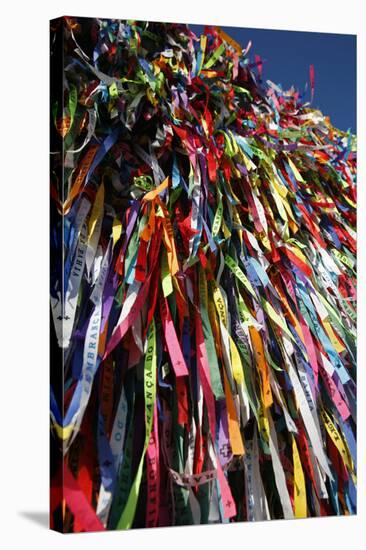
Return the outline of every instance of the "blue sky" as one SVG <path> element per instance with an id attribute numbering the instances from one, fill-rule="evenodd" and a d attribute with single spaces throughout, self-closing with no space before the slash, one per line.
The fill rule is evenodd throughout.
<path id="1" fill-rule="evenodd" d="M 329 115 L 333 125 L 345 131 L 350 127 L 352 132 L 356 133 L 356 36 L 352 35 L 244 28 L 223 26 L 222 29 L 245 48 L 250 39 L 253 44 L 249 53 L 250 58 L 254 60 L 254 54 L 260 55 L 263 60 L 263 79 L 269 79 L 285 88 L 289 88 L 292 84 L 302 92 L 307 82 L 309 88 L 309 66 L 313 63 L 315 71 L 315 90 L 313 106 L 320 109 L 325 115 Z M 203 33 L 204 25 L 188 25 L 197 34 Z"/>

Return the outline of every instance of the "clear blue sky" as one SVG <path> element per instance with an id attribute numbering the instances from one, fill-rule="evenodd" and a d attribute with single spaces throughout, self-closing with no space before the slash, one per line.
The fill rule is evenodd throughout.
<path id="1" fill-rule="evenodd" d="M 315 90 L 313 106 L 320 109 L 325 115 L 329 115 L 333 125 L 345 131 L 350 128 L 353 133 L 357 132 L 356 123 L 356 35 L 351 35 L 307 32 L 272 30 L 232 27 L 221 27 L 225 32 L 231 36 L 244 48 L 251 39 L 252 45 L 249 56 L 252 61 L 256 53 L 263 58 L 263 79 L 269 79 L 285 88 L 289 88 L 292 84 L 302 92 L 307 81 L 309 91 L 309 66 L 313 63 L 315 71 Z M 204 25 L 188 25 L 197 34 L 202 34 Z"/>

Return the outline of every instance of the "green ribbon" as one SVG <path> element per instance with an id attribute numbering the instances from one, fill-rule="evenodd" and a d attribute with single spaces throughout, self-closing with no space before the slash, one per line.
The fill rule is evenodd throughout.
<path id="1" fill-rule="evenodd" d="M 138 499 L 141 482 L 142 478 L 145 455 L 148 447 L 153 424 L 153 414 L 156 395 L 156 370 L 157 366 L 156 343 L 156 331 L 154 318 L 150 325 L 148 334 L 147 351 L 145 356 L 144 371 L 144 387 L 145 409 L 145 419 L 146 423 L 145 436 L 145 440 L 143 450 L 137 472 L 130 491 L 126 505 L 118 523 L 116 529 L 127 529 L 131 528 L 134 520 Z"/>

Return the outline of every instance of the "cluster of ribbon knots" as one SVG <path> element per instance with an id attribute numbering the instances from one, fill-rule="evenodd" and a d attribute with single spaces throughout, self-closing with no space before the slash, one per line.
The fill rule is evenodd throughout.
<path id="1" fill-rule="evenodd" d="M 355 514 L 356 508 L 356 143 L 354 135 L 334 128 L 329 118 L 313 107 L 314 71 L 310 69 L 310 86 L 302 93 L 293 88 L 287 91 L 264 78 L 262 59 L 239 45 L 219 27 L 208 27 L 197 37 L 187 25 L 115 20 L 63 18 L 52 26 L 51 61 L 61 40 L 62 88 L 51 100 L 51 130 L 60 146 L 51 153 L 51 254 L 56 260 L 51 269 L 52 346 L 60 360 L 51 365 L 51 412 L 52 444 L 60 451 L 51 479 L 51 523 L 72 532 Z"/>

